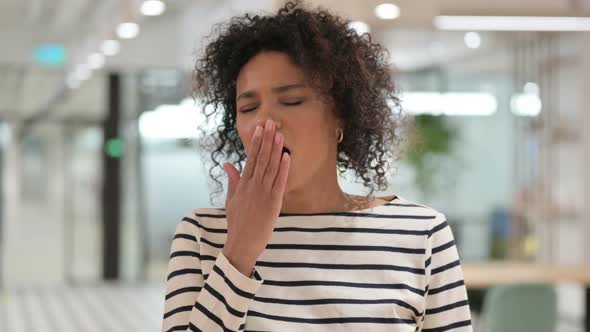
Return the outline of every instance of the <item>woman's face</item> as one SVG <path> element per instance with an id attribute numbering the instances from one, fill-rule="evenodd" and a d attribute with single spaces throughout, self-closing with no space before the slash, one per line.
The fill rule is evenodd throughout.
<path id="1" fill-rule="evenodd" d="M 284 144 L 291 152 L 291 162 L 286 191 L 304 186 L 315 176 L 324 172 L 335 172 L 338 134 L 337 128 L 341 128 L 333 112 L 318 94 L 306 82 L 302 70 L 292 63 L 286 53 L 273 51 L 260 52 L 243 66 L 237 78 L 236 95 L 237 129 L 247 154 L 250 150 L 251 141 L 256 125 L 260 124 L 264 127 L 268 118 L 274 121 L 278 132 L 284 134 Z"/>

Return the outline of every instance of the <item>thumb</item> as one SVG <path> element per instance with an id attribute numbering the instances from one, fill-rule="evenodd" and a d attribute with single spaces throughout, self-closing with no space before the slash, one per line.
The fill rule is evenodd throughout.
<path id="1" fill-rule="evenodd" d="M 229 200 L 231 200 L 237 188 L 237 185 L 239 181 L 240 177 L 240 175 L 236 168 L 232 165 L 228 163 L 225 163 L 223 167 L 228 176 L 228 191 L 226 201 L 226 205 Z"/>

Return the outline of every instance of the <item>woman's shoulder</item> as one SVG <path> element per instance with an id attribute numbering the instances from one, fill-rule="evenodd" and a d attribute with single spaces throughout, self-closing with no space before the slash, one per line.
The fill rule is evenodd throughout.
<path id="1" fill-rule="evenodd" d="M 194 233 L 198 233 L 201 229 L 206 228 L 211 226 L 215 226 L 215 223 L 220 223 L 221 220 L 225 220 L 225 209 L 220 208 L 208 207 L 201 207 L 199 208 L 194 208 L 188 211 L 181 219 L 177 224 L 177 232 L 183 232 L 190 231 Z"/>
<path id="2" fill-rule="evenodd" d="M 225 209 L 223 208 L 211 207 L 198 207 L 200 208 L 195 208 L 189 212 L 191 214 L 196 217 L 207 218 L 213 218 L 222 216 L 225 217 Z"/>
<path id="3" fill-rule="evenodd" d="M 395 199 L 384 205 L 407 209 L 409 213 L 410 212 L 417 213 L 423 215 L 429 215 L 438 218 L 445 218 L 444 213 L 440 211 L 436 208 L 432 206 L 421 203 L 407 199 L 398 195 L 396 195 Z"/>

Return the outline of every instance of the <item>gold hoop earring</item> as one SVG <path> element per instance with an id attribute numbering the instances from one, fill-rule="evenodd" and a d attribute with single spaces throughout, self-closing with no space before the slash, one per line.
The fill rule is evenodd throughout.
<path id="1" fill-rule="evenodd" d="M 340 132 L 340 136 L 338 142 L 338 143 L 342 142 L 343 138 L 343 131 L 341 128 Z"/>

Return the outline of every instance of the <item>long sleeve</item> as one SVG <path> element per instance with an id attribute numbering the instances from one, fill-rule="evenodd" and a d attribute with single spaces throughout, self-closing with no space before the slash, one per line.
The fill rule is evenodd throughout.
<path id="1" fill-rule="evenodd" d="M 463 332 L 472 332 L 471 316 L 463 274 L 453 234 L 444 214 L 438 212 L 430 227 L 427 243 L 425 266 L 426 277 L 425 310 L 418 328 L 417 332 L 440 332 L 444 331 Z"/>
<path id="2" fill-rule="evenodd" d="M 247 308 L 258 289 L 264 281 L 255 269 L 250 279 L 236 269 L 220 251 L 209 274 L 204 273 L 201 264 L 200 243 L 200 226 L 198 221 L 187 216 L 177 224 L 175 233 L 171 246 L 166 285 L 166 291 L 162 332 L 177 331 L 242 331 L 245 325 Z"/>

